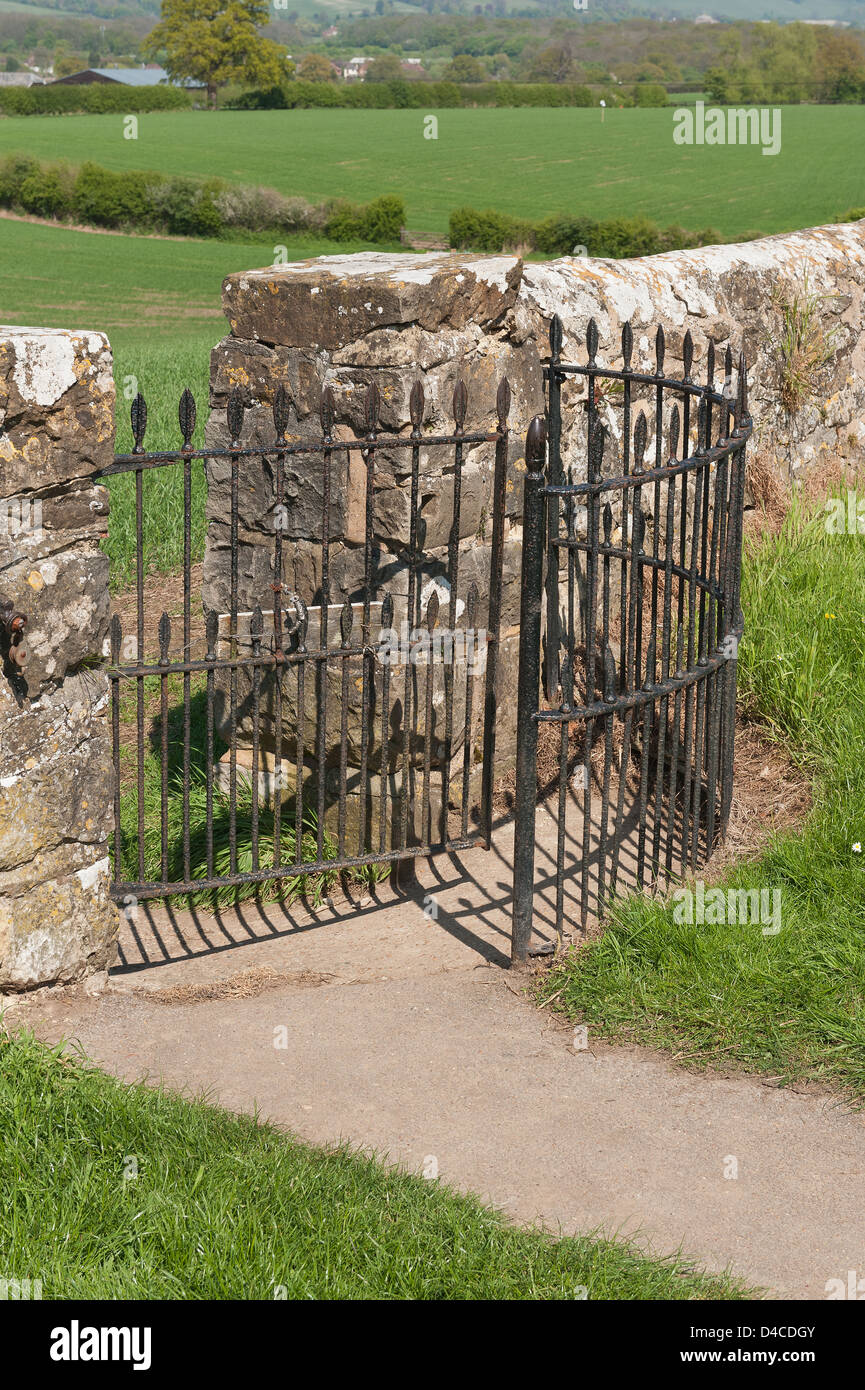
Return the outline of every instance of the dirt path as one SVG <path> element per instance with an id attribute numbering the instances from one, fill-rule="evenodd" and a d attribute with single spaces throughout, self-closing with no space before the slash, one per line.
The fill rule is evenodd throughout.
<path id="1" fill-rule="evenodd" d="M 165 241 L 194 241 L 199 239 L 152 232 L 128 232 L 115 229 L 99 227 L 87 224 L 81 224 L 56 218 L 47 218 L 29 214 L 14 213 L 6 209 L 0 209 L 0 218 L 7 220 L 63 229 L 68 231 L 83 232 L 88 234 L 140 239 L 151 239 Z"/>
<path id="2" fill-rule="evenodd" d="M 633 1234 L 657 1253 L 678 1248 L 713 1270 L 726 1266 L 778 1297 L 824 1298 L 826 1281 L 863 1268 L 865 1257 L 865 1121 L 820 1096 L 779 1089 L 757 1079 L 694 1076 L 649 1052 L 594 1044 L 575 1051 L 573 1033 L 523 994 L 519 979 L 505 969 L 509 944 L 513 827 L 503 825 L 491 850 L 422 864 L 419 884 L 400 893 L 382 886 L 376 896 L 334 901 L 319 913 L 248 907 L 216 917 L 144 911 L 124 927 L 122 962 L 101 998 L 69 994 L 25 1003 L 14 1013 L 46 1038 L 75 1037 L 98 1063 L 127 1080 L 146 1076 L 192 1092 L 206 1088 L 227 1108 L 261 1113 L 317 1144 L 347 1139 L 382 1152 L 416 1172 L 434 1155 L 441 1178 L 457 1188 L 475 1190 L 521 1223 L 540 1221 L 568 1233 L 601 1229 Z M 539 814 L 539 926 L 548 932 L 552 913 L 554 821 L 543 807 Z M 738 1178 L 728 1178 L 731 1156 L 738 1162 Z"/>

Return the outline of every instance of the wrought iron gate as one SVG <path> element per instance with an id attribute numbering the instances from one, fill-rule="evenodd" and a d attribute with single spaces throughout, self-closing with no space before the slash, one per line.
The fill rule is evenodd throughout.
<path id="1" fill-rule="evenodd" d="M 732 794 L 737 650 L 743 627 L 739 602 L 746 443 L 751 433 L 744 356 L 734 390 L 732 350 L 726 349 L 723 383 L 716 383 L 714 345 L 709 343 L 705 383 L 692 378 L 693 346 L 689 332 L 682 341 L 683 376 L 666 377 L 664 330 L 657 329 L 655 372 L 634 370 L 631 325 L 622 328 L 621 367 L 600 365 L 595 320 L 586 327 L 587 364 L 562 363 L 562 322 L 554 316 L 550 331 L 551 357 L 545 372 L 548 412 L 531 423 L 526 449 L 514 868 L 513 959 L 521 963 L 531 951 L 536 882 L 538 736 L 552 740 L 557 760 L 557 797 L 548 814 L 555 939 L 561 945 L 566 918 L 584 930 L 625 882 L 638 889 L 696 868 L 726 831 Z M 546 647 L 542 657 L 542 606 L 546 605 Z M 573 415 L 563 440 L 563 404 Z"/>
<path id="2" fill-rule="evenodd" d="M 497 390 L 492 431 L 466 431 L 467 391 L 460 382 L 453 395 L 453 430 L 426 434 L 424 388 L 416 382 L 410 397 L 411 433 L 391 434 L 379 430 L 380 397 L 375 383 L 365 393 L 365 431 L 349 439 L 336 436 L 336 402 L 329 387 L 322 393 L 317 434 L 287 437 L 292 402 L 281 384 L 272 394 L 272 439 L 243 444 L 245 399 L 235 388 L 227 401 L 228 447 L 194 449 L 195 402 L 187 389 L 180 398 L 180 449 L 146 453 L 147 406 L 139 394 L 130 407 L 134 447 L 101 473 L 135 478 L 135 611 L 132 632 L 125 635 L 118 615 L 111 620 L 110 665 L 115 790 L 112 894 L 118 900 L 158 898 L 382 864 L 490 843 L 496 722 L 496 685 L 510 388 L 504 379 Z M 145 558 L 148 525 L 143 482 L 152 469 L 182 469 L 184 524 L 180 632 L 165 611 L 152 623 Z M 229 512 L 230 582 L 224 611 L 201 612 L 192 584 L 192 471 L 203 462 L 212 479 L 220 475 Z M 461 485 L 465 454 L 485 444 L 495 447 L 487 600 L 461 577 Z M 272 581 L 241 606 L 239 478 L 251 468 L 273 503 Z M 363 536 L 357 543 L 357 582 L 350 591 L 334 583 L 331 525 L 336 464 L 361 457 L 364 471 Z M 307 568 L 316 578 L 304 594 L 285 584 L 288 522 L 305 480 L 290 468 L 302 460 L 321 490 L 320 526 L 307 548 Z M 407 544 L 382 559 L 382 530 L 377 521 L 377 459 L 403 457 L 408 499 Z M 421 482 L 434 472 L 448 480 L 450 523 L 445 546 L 426 551 Z M 155 768 L 159 784 L 158 810 L 148 809 L 148 787 Z"/>

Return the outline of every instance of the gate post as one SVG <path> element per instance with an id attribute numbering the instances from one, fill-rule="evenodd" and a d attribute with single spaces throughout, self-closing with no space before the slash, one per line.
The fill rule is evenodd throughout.
<path id="1" fill-rule="evenodd" d="M 535 416 L 527 431 L 525 452 L 527 472 L 524 487 L 522 570 L 517 711 L 517 737 L 512 939 L 512 966 L 525 966 L 532 932 L 537 781 L 536 769 L 538 734 L 538 723 L 535 717 L 539 707 L 541 622 L 543 577 L 545 503 L 544 499 L 546 438 L 546 425 L 543 417 Z"/>

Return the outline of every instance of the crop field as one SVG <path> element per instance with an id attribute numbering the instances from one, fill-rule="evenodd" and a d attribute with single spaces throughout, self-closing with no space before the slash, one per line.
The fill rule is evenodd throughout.
<path id="1" fill-rule="evenodd" d="M 678 146 L 673 143 L 673 110 L 609 109 L 602 125 L 600 109 L 465 109 L 437 111 L 438 139 L 424 139 L 424 110 L 313 110 L 246 112 L 167 112 L 139 116 L 137 140 L 124 139 L 121 115 L 7 118 L 0 121 L 0 153 L 22 151 L 44 158 L 91 159 L 112 169 L 151 169 L 186 175 L 220 175 L 232 181 L 267 184 L 314 201 L 341 195 L 360 202 L 391 191 L 404 197 L 410 229 L 443 236 L 451 210 L 465 203 L 538 219 L 560 210 L 600 219 L 636 213 L 696 230 L 711 225 L 727 236 L 776 232 L 822 223 L 865 201 L 865 106 L 783 108 L 781 152 L 768 158 L 758 146 Z"/>

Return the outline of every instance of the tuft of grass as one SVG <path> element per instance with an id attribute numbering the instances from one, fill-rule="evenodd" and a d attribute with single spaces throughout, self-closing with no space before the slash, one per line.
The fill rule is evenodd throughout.
<path id="1" fill-rule="evenodd" d="M 252 782 L 238 769 L 236 792 L 235 868 L 231 868 L 231 824 L 229 795 L 216 786 L 213 790 L 212 838 L 214 875 L 221 876 L 267 868 L 275 862 L 275 816 L 271 807 L 260 802 L 258 814 L 258 864 L 254 865 Z M 317 908 L 336 882 L 339 872 L 326 870 L 313 874 L 293 874 L 270 881 L 202 890 L 189 896 L 191 903 L 218 907 L 254 898 L 289 903 L 304 895 Z M 190 877 L 195 880 L 208 878 L 206 780 L 203 768 L 192 768 L 190 780 Z M 178 770 L 169 782 L 169 880 L 183 880 L 183 782 Z M 280 830 L 280 863 L 289 865 L 297 860 L 298 837 L 295 820 L 295 802 L 283 802 Z M 316 814 L 306 807 L 303 812 L 300 837 L 300 863 L 313 863 L 318 859 Z M 161 853 L 161 826 L 151 816 L 145 838 L 147 861 L 158 866 Z M 326 830 L 322 837 L 322 857 L 327 860 L 337 858 L 337 846 Z"/>
<path id="2" fill-rule="evenodd" d="M 629 1245 L 587 1236 L 558 1240 L 540 1231 L 516 1229 L 477 1199 L 403 1172 L 343 1146 L 326 1151 L 308 1146 L 253 1117 L 239 1116 L 160 1090 L 120 1083 L 70 1056 L 62 1044 L 52 1050 L 25 1035 L 0 1041 L 0 1207 L 0 1267 L 8 1279 L 41 1278 L 45 1299 L 251 1300 L 256 1299 L 498 1299 L 729 1300 L 751 1296 L 735 1279 L 701 1274 L 679 1256 L 649 1260 Z"/>
<path id="3" fill-rule="evenodd" d="M 616 904 L 603 936 L 566 957 L 541 986 L 542 998 L 560 994 L 555 1006 L 601 1035 L 664 1048 L 691 1065 L 735 1066 L 776 1076 L 783 1082 L 806 1079 L 827 1084 L 861 1104 L 865 1097 L 865 858 L 853 848 L 865 843 L 865 540 L 857 535 L 837 535 L 827 529 L 825 513 L 809 515 L 795 503 L 779 533 L 751 544 L 744 558 L 742 604 L 747 622 L 739 660 L 740 694 L 748 711 L 788 750 L 814 782 L 814 808 L 802 832 L 776 836 L 759 859 L 734 866 L 719 879 L 720 888 L 781 891 L 781 929 L 777 935 L 763 935 L 761 924 L 677 922 L 674 902 L 634 897 Z"/>
<path id="4" fill-rule="evenodd" d="M 823 296 L 811 292 L 806 275 L 800 288 L 786 291 L 777 286 L 773 294 L 773 304 L 780 316 L 780 330 L 775 338 L 781 402 L 790 415 L 795 415 L 819 394 L 821 373 L 832 359 L 835 349 L 835 333 L 824 328 Z"/>

